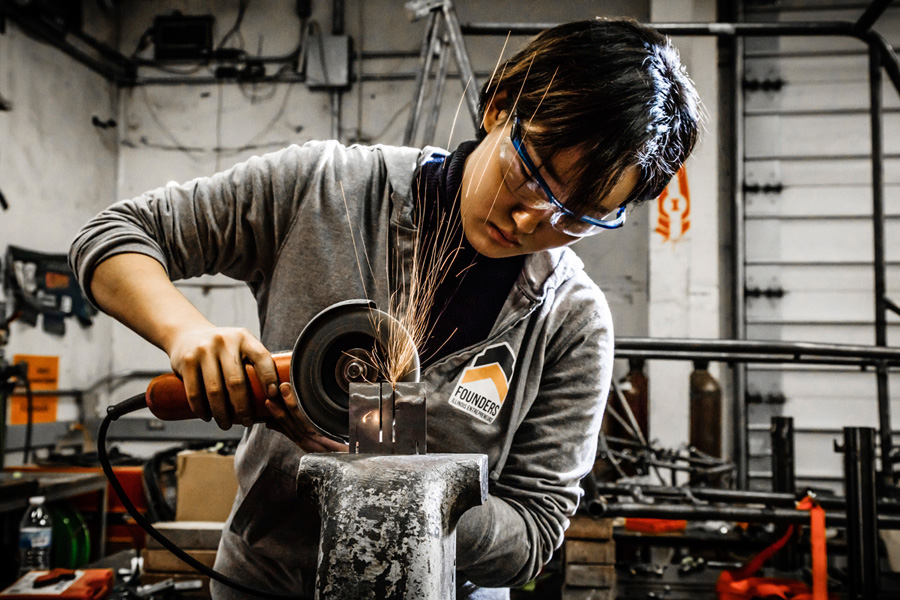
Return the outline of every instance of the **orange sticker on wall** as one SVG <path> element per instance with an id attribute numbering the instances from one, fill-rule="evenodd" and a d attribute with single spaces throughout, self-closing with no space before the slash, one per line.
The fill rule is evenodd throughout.
<path id="1" fill-rule="evenodd" d="M 686 171 L 682 165 L 673 181 L 663 190 L 657 201 L 658 207 L 657 225 L 655 231 L 660 234 L 665 242 L 676 242 L 683 238 L 690 228 L 690 196 Z"/>
<path id="2" fill-rule="evenodd" d="M 28 364 L 28 378 L 31 383 L 32 391 L 58 390 L 59 356 L 16 355 L 12 358 L 14 363 L 24 362 Z M 58 400 L 57 396 L 40 396 L 34 395 L 32 409 L 33 423 L 56 422 Z M 27 424 L 27 397 L 23 395 L 11 395 L 10 425 L 22 425 Z"/>

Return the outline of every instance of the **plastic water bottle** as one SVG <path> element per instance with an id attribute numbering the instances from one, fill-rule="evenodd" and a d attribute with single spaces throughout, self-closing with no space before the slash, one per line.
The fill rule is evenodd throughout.
<path id="1" fill-rule="evenodd" d="M 30 504 L 20 524 L 19 535 L 19 542 L 20 576 L 32 570 L 50 570 L 52 535 L 52 520 L 44 504 L 45 500 L 44 496 L 36 496 L 29 499 Z"/>

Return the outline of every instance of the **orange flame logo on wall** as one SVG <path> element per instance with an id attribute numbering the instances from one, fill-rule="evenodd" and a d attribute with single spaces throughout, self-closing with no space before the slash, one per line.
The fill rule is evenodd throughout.
<path id="1" fill-rule="evenodd" d="M 661 235 L 664 242 L 676 242 L 683 238 L 690 228 L 690 196 L 686 172 L 683 166 L 679 170 L 676 177 L 677 183 L 677 189 L 674 180 L 666 187 L 658 198 L 658 212 L 657 225 L 655 231 Z"/>

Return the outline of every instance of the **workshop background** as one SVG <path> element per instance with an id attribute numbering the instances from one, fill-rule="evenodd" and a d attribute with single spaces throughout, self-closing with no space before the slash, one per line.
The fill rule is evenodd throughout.
<path id="1" fill-rule="evenodd" d="M 0 292 L 0 318 L 13 314 L 16 260 L 51 265 L 85 221 L 114 201 L 172 182 L 212 174 L 254 155 L 310 140 L 337 138 L 345 143 L 401 144 L 413 104 L 425 20 L 412 21 L 401 0 L 1 0 L 0 9 L 0 241 L 6 284 Z M 573 247 L 610 300 L 617 336 L 639 338 L 737 339 L 897 346 L 897 316 L 876 315 L 868 50 L 857 38 L 803 36 L 741 38 L 687 35 L 673 38 L 706 106 L 703 134 L 697 150 L 661 200 L 630 210 L 625 229 L 584 239 Z M 721 457 L 751 489 L 772 489 L 770 417 L 792 416 L 797 484 L 843 492 L 843 456 L 833 448 L 844 427 L 879 427 L 878 382 L 871 369 L 782 363 L 735 368 L 714 360 L 708 368 L 721 394 L 714 417 Z M 106 407 L 142 390 L 153 375 L 170 370 L 166 356 L 108 317 L 71 299 L 13 321 L 0 336 L 0 358 L 11 364 L 29 358 L 34 390 L 57 390 L 55 398 L 38 394 L 29 445 L 38 460 L 86 451 Z M 563 3 L 537 0 L 453 1 L 460 23 L 555 23 L 598 16 L 627 16 L 649 23 L 856 21 L 871 3 L 849 0 L 572 0 Z M 648 381 L 646 435 L 662 448 L 685 449 L 690 439 L 693 360 L 648 360 L 643 370 Z M 900 95 L 887 78 L 883 86 L 885 293 L 900 298 Z M 144 459 L 184 441 L 239 439 L 241 427 L 222 433 L 211 422 L 161 422 L 144 411 L 122 420 L 110 434 L 119 451 Z M 205 277 L 176 284 L 215 324 L 258 330 L 255 305 L 247 287 L 223 277 Z M 220 59 L 155 61 L 154 19 L 180 15 L 211 18 L 212 44 Z M 452 57 L 433 139 L 416 136 L 414 143 L 452 148 L 475 134 Z M 22 420 L 23 392 L 18 388 L 5 408 L 4 467 L 22 466 L 26 434 Z M 463 38 L 480 88 L 503 51 L 506 35 L 468 35 Z M 882 10 L 875 28 L 895 49 L 900 42 L 900 5 Z M 900 406 L 900 381 L 893 372 L 888 379 L 890 424 L 896 428 Z M 627 361 L 619 360 L 616 371 L 625 392 L 634 389 Z M 503 55 L 508 58 L 528 37 L 513 34 Z M 177 52 L 183 32 L 172 30 Z M 887 338 L 876 339 L 879 318 Z"/>
<path id="2" fill-rule="evenodd" d="M 0 188 L 10 204 L 0 220 L 0 238 L 7 244 L 48 253 L 64 252 L 82 223 L 117 199 L 133 197 L 170 181 L 183 181 L 216 172 L 251 156 L 309 140 L 337 138 L 344 142 L 402 144 L 414 86 L 425 22 L 410 22 L 402 2 L 388 0 L 342 3 L 341 27 L 353 41 L 352 68 L 362 82 L 338 87 L 311 89 L 290 63 L 264 63 L 268 75 L 286 80 L 278 83 L 215 79 L 215 66 L 140 67 L 134 85 L 121 86 L 48 44 L 38 42 L 10 20 L 0 40 L 0 92 L 13 108 L 1 114 Z M 632 212 L 625 230 L 588 239 L 574 246 L 611 301 L 617 335 L 718 338 L 722 330 L 720 293 L 716 41 L 687 37 L 676 44 L 706 103 L 705 132 L 688 172 L 691 191 L 690 230 L 667 239 L 652 231 L 657 219 L 651 203 Z M 49 335 L 41 328 L 13 322 L 6 354 L 59 355 L 59 389 L 85 390 L 84 409 L 91 416 L 99 415 L 108 403 L 131 395 L 135 386 L 116 387 L 113 394 L 106 379 L 133 371 L 169 369 L 165 355 L 101 314 L 86 329 L 71 321 L 62 337 Z M 644 21 L 714 21 L 716 3 L 687 1 L 623 2 L 574 1 L 556 5 L 540 2 L 455 2 L 460 21 L 509 21 L 549 23 L 606 15 L 625 15 Z M 131 57 L 156 16 L 180 11 L 186 15 L 214 14 L 217 44 L 236 20 L 239 1 L 194 2 L 122 1 L 111 7 L 89 0 L 82 2 L 84 32 Z M 240 36 L 226 41 L 227 47 L 242 47 L 248 54 L 275 57 L 290 54 L 308 26 L 307 53 L 317 46 L 319 38 L 331 39 L 335 18 L 332 2 L 312 2 L 312 15 L 305 24 L 296 16 L 294 1 L 251 2 L 240 24 Z M 215 323 L 258 329 L 255 306 L 247 287 L 224 278 L 207 278 L 177 284 Z M 456 116 L 463 88 L 454 76 L 452 60 L 434 140 L 416 142 L 451 148 L 474 135 L 474 127 L 464 105 Z M 687 440 L 687 387 L 679 393 L 653 403 L 653 419 L 668 425 L 656 432 L 667 445 Z M 506 35 L 467 37 L 465 41 L 479 83 L 485 80 L 498 60 Z M 70 398 L 61 397 L 56 420 L 69 423 L 79 417 L 79 408 Z M 687 377 L 688 367 L 657 365 L 661 377 Z M 506 56 L 522 45 L 527 37 L 510 38 Z M 135 56 L 152 59 L 152 44 Z M 148 437 L 159 440 L 165 431 L 148 430 Z"/>

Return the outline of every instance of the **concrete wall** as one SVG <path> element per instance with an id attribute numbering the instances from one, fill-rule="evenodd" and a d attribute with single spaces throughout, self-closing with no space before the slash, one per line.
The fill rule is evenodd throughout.
<path id="1" fill-rule="evenodd" d="M 717 50 L 715 38 L 675 38 L 683 60 L 704 101 L 707 114 L 700 143 L 686 165 L 686 180 L 673 180 L 668 189 L 669 201 L 651 204 L 648 233 L 649 259 L 649 336 L 656 337 L 720 338 L 718 176 L 716 101 L 718 97 L 717 72 Z M 651 361 L 649 365 L 650 393 L 650 432 L 664 447 L 677 447 L 687 442 L 689 430 L 689 377 L 692 366 L 689 362 Z M 709 22 L 715 20 L 715 5 L 705 0 L 655 0 L 651 6 L 651 21 L 656 22 Z M 719 377 L 718 365 L 712 364 L 710 369 L 714 376 Z M 661 211 L 669 215 L 668 233 Z M 689 216 L 685 214 L 686 206 L 690 206 Z"/>
<path id="2" fill-rule="evenodd" d="M 12 111 L 0 112 L 0 188 L 10 204 L 7 211 L 0 210 L 0 247 L 4 253 L 7 245 L 16 245 L 43 252 L 65 253 L 73 236 L 82 223 L 115 198 L 115 178 L 118 149 L 116 129 L 100 129 L 92 124 L 93 116 L 105 121 L 117 114 L 117 91 L 103 79 L 55 49 L 30 39 L 12 23 L 7 23 L 6 32 L 0 36 L 0 94 L 12 104 Z M 110 371 L 112 351 L 110 343 L 111 322 L 101 317 L 89 328 L 82 328 L 73 320 L 68 320 L 66 335 L 59 337 L 47 334 L 41 329 L 14 322 L 6 352 L 9 359 L 15 354 L 55 355 L 60 357 L 59 387 L 64 388 L 84 388 Z M 73 420 L 78 413 L 72 400 L 61 400 L 58 415 L 59 420 Z M 101 14 L 91 21 L 95 28 L 110 27 Z"/>

